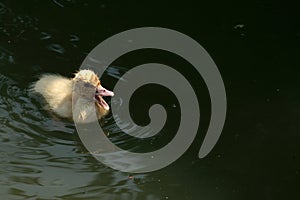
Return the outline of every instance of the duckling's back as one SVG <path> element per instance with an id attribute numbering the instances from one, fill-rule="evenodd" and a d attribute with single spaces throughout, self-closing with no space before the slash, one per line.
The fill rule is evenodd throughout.
<path id="1" fill-rule="evenodd" d="M 62 117 L 71 118 L 72 116 L 72 82 L 70 79 L 63 77 L 59 75 L 43 75 L 34 85 L 33 90 L 36 92 L 41 94 L 45 99 L 49 105 L 50 109 L 54 111 L 57 114 Z"/>

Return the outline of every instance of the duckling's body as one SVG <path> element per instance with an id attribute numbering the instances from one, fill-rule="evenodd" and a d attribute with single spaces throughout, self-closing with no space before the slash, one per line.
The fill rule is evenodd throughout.
<path id="1" fill-rule="evenodd" d="M 50 109 L 55 113 L 60 116 L 66 118 L 72 118 L 72 89 L 73 85 L 72 80 L 66 78 L 59 75 L 45 75 L 41 77 L 39 81 L 37 81 L 34 87 L 34 91 L 39 93 L 44 97 L 48 104 Z"/>
<path id="2" fill-rule="evenodd" d="M 43 75 L 33 86 L 34 91 L 41 94 L 44 98 L 48 104 L 50 109 L 59 116 L 64 118 L 68 118 L 72 119 L 74 114 L 75 121 L 85 123 L 91 122 L 95 119 L 94 115 L 95 111 L 96 113 L 97 120 L 104 116 L 109 112 L 109 107 L 107 103 L 103 100 L 102 96 L 113 96 L 113 92 L 107 90 L 101 86 L 100 81 L 98 77 L 93 71 L 89 70 L 80 70 L 73 79 L 69 79 L 59 75 Z M 75 97 L 72 103 L 72 96 Z M 71 108 L 73 103 L 73 109 Z"/>

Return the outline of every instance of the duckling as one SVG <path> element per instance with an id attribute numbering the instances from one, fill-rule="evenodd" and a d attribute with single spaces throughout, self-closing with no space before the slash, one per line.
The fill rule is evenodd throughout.
<path id="1" fill-rule="evenodd" d="M 94 121 L 95 118 L 94 115 L 96 112 L 96 119 L 100 119 L 109 113 L 110 107 L 102 97 L 105 96 L 114 96 L 113 92 L 106 89 L 101 85 L 99 78 L 92 70 L 85 69 L 75 73 L 75 77 L 71 79 L 58 75 L 43 75 L 37 82 L 33 84 L 33 91 L 42 95 L 46 101 L 49 107 L 49 109 L 59 116 L 65 118 L 73 119 L 77 122 L 84 123 L 88 123 Z M 73 112 L 71 111 L 73 106 Z"/>

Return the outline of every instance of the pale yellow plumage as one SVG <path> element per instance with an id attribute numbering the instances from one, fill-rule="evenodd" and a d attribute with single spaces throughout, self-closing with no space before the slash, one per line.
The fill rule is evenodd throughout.
<path id="1" fill-rule="evenodd" d="M 82 70 L 76 73 L 74 79 L 70 79 L 57 75 L 43 75 L 33 86 L 33 91 L 41 94 L 45 99 L 48 104 L 50 109 L 59 116 L 66 118 L 73 118 L 72 107 L 72 95 L 74 91 L 76 98 L 73 102 L 73 112 L 77 122 L 87 123 L 93 121 L 95 113 L 97 118 L 95 119 L 99 119 L 107 114 L 110 108 L 102 98 L 102 96 L 113 96 L 113 93 L 106 89 L 101 86 L 100 81 L 98 77 L 93 71 L 89 70 Z M 76 82 L 76 88 L 74 86 Z"/>

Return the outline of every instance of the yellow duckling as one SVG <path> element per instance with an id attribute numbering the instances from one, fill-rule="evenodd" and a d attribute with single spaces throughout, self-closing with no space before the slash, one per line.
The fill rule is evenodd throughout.
<path id="1" fill-rule="evenodd" d="M 43 75 L 33 86 L 33 91 L 41 94 L 44 98 L 48 104 L 50 109 L 59 116 L 65 118 L 73 119 L 77 122 L 87 123 L 92 122 L 94 118 L 93 115 L 96 111 L 97 120 L 108 114 L 110 108 L 109 106 L 102 97 L 105 96 L 113 96 L 114 93 L 104 88 L 100 83 L 99 77 L 91 70 L 80 70 L 79 72 L 75 73 L 75 77 L 72 79 L 66 78 L 59 75 Z M 72 103 L 72 95 L 74 99 Z M 73 113 L 72 110 L 72 105 L 73 107 Z"/>

